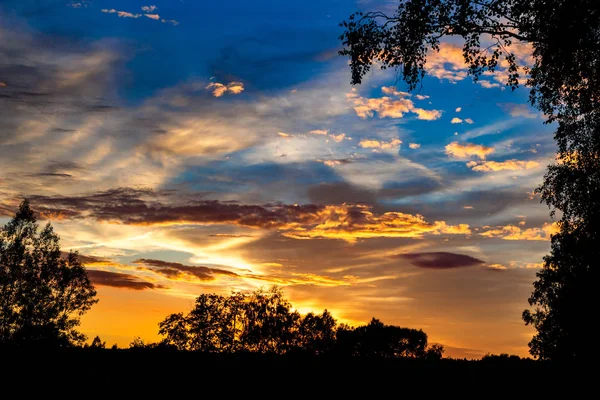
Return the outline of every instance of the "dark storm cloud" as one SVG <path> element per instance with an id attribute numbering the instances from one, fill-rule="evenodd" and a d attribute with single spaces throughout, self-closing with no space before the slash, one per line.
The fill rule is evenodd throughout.
<path id="1" fill-rule="evenodd" d="M 291 223 L 307 223 L 314 220 L 317 213 L 323 207 L 310 204 L 304 205 L 267 204 L 263 205 L 244 205 L 213 200 L 190 201 L 180 205 L 173 204 L 167 200 L 161 202 L 159 198 L 171 196 L 169 192 L 159 192 L 146 189 L 120 188 L 79 196 L 30 196 L 33 207 L 43 215 L 47 214 L 67 218 L 81 218 L 90 217 L 100 221 L 118 221 L 126 224 L 147 225 L 174 223 L 198 223 L 231 224 L 261 228 L 275 228 Z"/>
<path id="2" fill-rule="evenodd" d="M 141 280 L 133 275 L 121 273 L 96 270 L 88 270 L 88 276 L 95 285 L 129 289 L 134 290 L 142 290 L 158 288 L 161 287 L 152 283 Z"/>
<path id="3" fill-rule="evenodd" d="M 434 269 L 447 269 L 467 267 L 481 265 L 485 264 L 485 262 L 476 258 L 466 255 L 456 253 L 444 252 L 425 252 L 423 253 L 418 253 L 400 254 L 392 257 L 406 259 L 413 265 L 421 268 Z"/>
<path id="4" fill-rule="evenodd" d="M 171 279 L 183 276 L 184 275 L 190 275 L 204 281 L 214 280 L 216 275 L 223 275 L 235 277 L 239 276 L 239 275 L 230 271 L 200 266 L 188 266 L 180 263 L 151 259 L 139 259 L 132 262 L 139 264 L 143 264 L 151 270 L 166 277 Z"/>

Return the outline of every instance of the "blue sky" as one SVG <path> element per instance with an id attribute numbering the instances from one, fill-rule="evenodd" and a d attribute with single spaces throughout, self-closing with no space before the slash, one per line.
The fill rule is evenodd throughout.
<path id="1" fill-rule="evenodd" d="M 52 221 L 65 246 L 89 257 L 87 268 L 115 273 L 111 280 L 97 281 L 101 301 L 84 320 L 85 331 L 124 344 L 135 335 L 156 339 L 156 323 L 169 311 L 185 309 L 198 293 L 250 289 L 263 285 L 280 284 L 300 311 L 329 308 L 340 321 L 358 324 L 377 316 L 386 322 L 425 329 L 432 341 L 444 344 L 452 356 L 476 356 L 491 352 L 526 353 L 531 332 L 519 319 L 554 228 L 546 208 L 534 193 L 554 155 L 551 125 L 544 125 L 542 116 L 527 104 L 528 89 L 506 89 L 503 67 L 473 83 L 462 61 L 460 42 L 443 42 L 440 53 L 429 55 L 426 77 L 418 90 L 409 93 L 393 71 L 373 70 L 360 86 L 351 86 L 347 60 L 338 55 L 341 20 L 357 10 L 390 10 L 395 1 L 106 1 L 5 1 L 0 4 L 0 169 L 0 219 L 5 222 L 23 197 L 29 197 L 42 218 Z M 208 275 L 166 274 L 164 263 L 213 268 Z M 528 46 L 519 44 L 513 49 L 522 66 L 530 62 Z M 234 272 L 235 276 L 220 274 L 219 269 Z"/>

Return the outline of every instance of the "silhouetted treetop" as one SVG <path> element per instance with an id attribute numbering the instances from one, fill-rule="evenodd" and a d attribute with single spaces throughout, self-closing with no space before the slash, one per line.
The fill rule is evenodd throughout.
<path id="1" fill-rule="evenodd" d="M 303 316 L 294 310 L 279 288 L 274 287 L 268 290 L 259 289 L 249 293 L 232 293 L 229 297 L 213 294 L 202 294 L 197 299 L 194 308 L 186 315 L 182 313 L 171 314 L 159 324 L 159 334 L 165 336 L 164 344 L 180 350 L 185 350 L 218 353 L 246 352 L 283 354 L 291 352 L 301 352 L 316 356 L 327 355 L 396 358 L 404 357 L 438 359 L 442 356 L 443 348 L 437 344 L 427 350 L 427 336 L 423 331 L 385 325 L 374 318 L 369 325 L 354 328 L 344 325 L 338 327 L 334 318 L 326 309 L 321 314 L 309 313 Z"/>
<path id="2" fill-rule="evenodd" d="M 20 206 L 14 218 L 0 230 L 0 344 L 24 346 L 64 346 L 83 343 L 86 337 L 76 330 L 82 316 L 95 302 L 96 293 L 76 253 L 70 253 L 65 259 L 61 254 L 58 236 L 54 232 L 52 227 L 49 223 L 39 232 L 35 216 L 26 199 Z"/>

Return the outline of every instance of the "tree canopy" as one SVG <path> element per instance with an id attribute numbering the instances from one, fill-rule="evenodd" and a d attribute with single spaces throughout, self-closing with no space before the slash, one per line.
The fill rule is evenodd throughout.
<path id="1" fill-rule="evenodd" d="M 381 321 L 374 319 L 367 325 L 354 328 L 344 324 L 338 326 L 331 313 L 325 310 L 320 314 L 310 313 L 303 316 L 292 310 L 292 306 L 279 288 L 274 287 L 268 290 L 259 289 L 249 293 L 234 293 L 228 297 L 214 294 L 203 294 L 198 297 L 192 310 L 186 316 L 182 313 L 172 314 L 159 324 L 159 334 L 165 337 L 163 343 L 174 347 L 179 350 L 184 350 L 217 353 L 246 352 L 283 354 L 291 352 L 302 352 L 312 355 L 333 354 L 344 357 L 417 358 L 440 359 L 444 348 L 438 344 L 427 348 L 427 335 L 420 330 L 384 325 Z"/>
<path id="2" fill-rule="evenodd" d="M 29 202 L 25 199 L 20 206 L 14 218 L 0 230 L 0 345 L 25 346 L 66 346 L 82 343 L 86 337 L 75 329 L 80 324 L 80 317 L 96 303 L 96 293 L 76 253 L 70 253 L 65 258 L 60 250 L 59 237 L 54 232 L 52 227 L 49 223 L 39 232 L 34 213 L 29 206 Z"/>
<path id="3" fill-rule="evenodd" d="M 457 37 L 463 40 L 463 56 L 469 72 L 476 80 L 484 71 L 494 71 L 502 62 L 506 67 L 506 84 L 514 89 L 523 83 L 530 89 L 530 103 L 544 113 L 547 123 L 556 122 L 555 140 L 558 146 L 557 162 L 549 167 L 543 183 L 537 190 L 553 214 L 560 211 L 560 232 L 552 237 L 551 252 L 545 259 L 529 301 L 533 309 L 523 312 L 525 322 L 534 326 L 538 332 L 529 344 L 532 355 L 544 359 L 565 359 L 590 355 L 590 349 L 584 349 L 590 322 L 597 303 L 591 293 L 598 278 L 594 265 L 599 255 L 600 177 L 600 4 L 595 0 L 400 0 L 396 12 L 390 16 L 378 11 L 354 14 L 340 25 L 345 29 L 340 38 L 345 46 L 339 53 L 349 57 L 353 84 L 359 84 L 373 65 L 398 70 L 410 89 L 414 89 L 425 76 L 427 57 L 431 51 L 438 51 L 443 37 Z M 530 45 L 533 64 L 523 66 L 518 64 L 514 49 L 517 45 Z"/>

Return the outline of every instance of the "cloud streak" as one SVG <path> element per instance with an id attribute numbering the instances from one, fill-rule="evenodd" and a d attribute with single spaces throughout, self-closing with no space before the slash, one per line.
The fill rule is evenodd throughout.
<path id="1" fill-rule="evenodd" d="M 158 225 L 163 226 L 203 224 L 223 224 L 278 231 L 284 236 L 297 239 L 339 239 L 351 242 L 361 239 L 384 237 L 422 238 L 426 234 L 451 234 L 466 235 L 471 233 L 468 224 L 450 225 L 443 221 L 428 222 L 423 216 L 397 212 L 375 213 L 370 206 L 362 204 L 322 205 L 309 204 L 303 205 L 270 204 L 264 205 L 246 205 L 214 201 L 194 200 L 179 204 L 170 203 L 171 194 L 146 190 L 124 189 L 117 189 L 83 196 L 62 197 L 34 196 L 30 199 L 42 216 L 58 219 L 75 219 L 90 218 L 104 222 L 146 226 Z"/>

